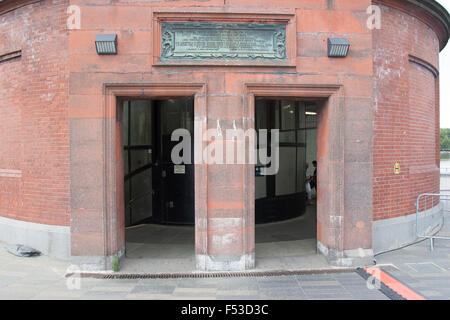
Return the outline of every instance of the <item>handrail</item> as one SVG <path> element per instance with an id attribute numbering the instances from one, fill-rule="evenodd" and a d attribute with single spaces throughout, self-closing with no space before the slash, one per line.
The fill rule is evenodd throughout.
<path id="1" fill-rule="evenodd" d="M 449 193 L 438 193 L 440 194 L 428 193 L 420 194 L 417 198 L 417 200 L 415 204 L 416 208 L 416 237 L 421 238 L 430 239 L 430 248 L 432 252 L 434 249 L 434 240 L 439 239 L 450 240 L 450 236 L 440 236 L 438 235 L 442 228 L 445 224 L 445 214 L 446 210 L 441 207 L 442 201 L 450 201 L 450 191 L 442 190 L 440 191 Z M 422 234 L 419 230 L 419 212 L 425 212 L 430 209 L 435 208 L 436 203 L 439 207 L 438 209 L 441 216 L 441 223 L 437 232 L 435 232 L 432 234 Z M 427 203 L 427 198 L 431 197 L 431 206 L 432 207 L 428 208 Z M 420 210 L 421 206 L 421 200 L 424 199 L 424 210 L 422 211 Z"/>

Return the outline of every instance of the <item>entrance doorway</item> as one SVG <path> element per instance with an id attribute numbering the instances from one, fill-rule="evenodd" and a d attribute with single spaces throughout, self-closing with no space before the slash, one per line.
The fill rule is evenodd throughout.
<path id="1" fill-rule="evenodd" d="M 295 267 L 295 258 L 299 258 L 299 263 L 304 263 L 304 256 L 316 256 L 317 230 L 317 125 L 318 113 L 317 103 L 308 101 L 255 99 L 255 127 L 258 132 L 263 129 L 268 129 L 267 143 L 259 141 L 257 147 L 259 153 L 263 149 L 268 154 L 272 155 L 271 140 L 275 138 L 274 133 L 270 130 L 279 129 L 279 169 L 275 175 L 261 175 L 263 165 L 257 165 L 255 172 L 255 217 L 256 267 L 265 267 L 265 263 L 273 263 L 275 257 L 279 259 L 279 263 L 283 264 L 282 259 L 287 258 Z"/>
<path id="2" fill-rule="evenodd" d="M 130 226 L 142 223 L 175 224 L 193 225 L 195 217 L 194 208 L 194 176 L 193 153 L 192 149 L 190 163 L 174 164 L 171 158 L 172 149 L 180 141 L 172 141 L 171 138 L 173 130 L 182 129 L 188 130 L 192 141 L 193 133 L 193 99 L 151 100 L 134 100 L 124 101 L 123 108 L 123 138 L 125 206 L 125 225 Z"/>
<path id="3" fill-rule="evenodd" d="M 194 119 L 194 98 L 189 98 L 160 100 L 127 100 L 122 103 L 122 129 L 124 176 L 124 184 L 126 257 L 121 266 L 124 270 L 132 272 L 147 270 L 158 272 L 175 271 L 179 268 L 193 269 L 195 265 L 195 213 L 193 147 Z M 179 128 L 190 134 L 181 139 L 190 139 L 191 151 L 191 161 L 175 164 L 172 160 L 172 149 L 179 141 L 172 141 L 172 133 Z M 182 150 L 180 156 L 185 159 L 184 155 Z"/>
<path id="4" fill-rule="evenodd" d="M 279 129 L 279 171 L 273 175 L 261 175 L 263 165 L 256 166 L 255 175 L 255 217 L 256 223 L 275 222 L 293 218 L 304 215 L 307 203 L 306 176 L 310 177 L 314 192 L 315 170 L 312 162 L 316 163 L 317 143 L 317 110 L 315 103 L 284 100 L 268 100 L 258 99 L 255 104 L 256 130 L 268 129 L 268 140 L 266 144 L 262 141 L 258 141 L 257 149 L 269 149 L 268 154 L 272 153 L 269 147 L 273 138 L 272 129 Z"/>

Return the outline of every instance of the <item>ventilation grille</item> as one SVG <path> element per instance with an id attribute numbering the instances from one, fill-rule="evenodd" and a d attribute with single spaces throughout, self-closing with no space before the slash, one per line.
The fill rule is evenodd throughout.
<path id="1" fill-rule="evenodd" d="M 103 41 L 101 42 L 96 42 L 96 48 L 98 53 L 101 54 L 116 54 L 116 47 L 114 42 L 109 42 Z"/>
<path id="2" fill-rule="evenodd" d="M 338 273 L 348 273 L 355 272 L 356 268 L 340 268 L 336 269 L 310 270 L 287 271 L 285 270 L 275 271 L 262 271 L 258 272 L 254 271 L 240 272 L 217 272 L 183 273 L 146 274 L 133 274 L 117 273 L 113 274 L 97 273 L 70 273 L 66 274 L 66 277 L 78 276 L 84 278 L 111 279 L 167 279 L 190 278 L 228 278 L 251 277 L 265 277 L 282 276 L 305 275 L 317 274 Z"/>

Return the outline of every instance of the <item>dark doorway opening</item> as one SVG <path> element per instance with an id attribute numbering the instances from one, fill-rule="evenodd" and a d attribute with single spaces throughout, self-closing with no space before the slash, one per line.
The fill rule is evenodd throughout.
<path id="1" fill-rule="evenodd" d="M 193 148 L 194 108 L 193 97 L 184 99 L 150 100 L 128 100 L 123 102 L 123 144 L 124 166 L 125 222 L 126 227 L 146 223 L 185 225 L 193 225 L 195 220 L 194 199 L 194 178 L 193 149 L 191 151 L 191 159 L 190 163 L 174 164 L 171 155 L 173 147 L 180 142 L 171 140 L 172 132 L 178 129 L 186 129 L 190 134 L 191 144 Z"/>
<path id="2" fill-rule="evenodd" d="M 268 138 L 267 144 L 258 140 L 258 152 L 263 148 L 268 148 L 268 155 L 272 153 L 271 140 L 275 136 L 269 132 L 274 129 L 279 129 L 279 171 L 273 175 L 260 175 L 261 170 L 256 165 L 255 176 L 255 252 L 256 264 L 258 268 L 298 268 L 305 265 L 312 265 L 319 266 L 326 265 L 325 259 L 317 254 L 317 194 L 314 188 L 310 194 L 307 185 L 311 187 L 309 179 L 316 170 L 313 164 L 317 156 L 317 131 L 318 109 L 315 101 L 298 101 L 294 99 L 275 100 L 262 98 L 255 100 L 255 127 L 258 132 L 262 129 L 268 129 Z"/>
<path id="3" fill-rule="evenodd" d="M 317 135 L 317 113 L 315 103 L 285 100 L 276 100 L 256 99 L 255 107 L 256 130 L 268 129 L 268 140 L 266 144 L 258 139 L 257 149 L 268 149 L 268 154 L 272 155 L 271 144 L 273 137 L 272 129 L 279 129 L 279 171 L 273 175 L 260 175 L 262 165 L 256 165 L 255 176 L 255 223 L 263 223 L 280 221 L 302 216 L 305 212 L 307 203 L 312 204 L 308 201 L 305 178 L 314 174 L 313 161 L 315 161 L 317 149 L 316 145 Z M 309 168 L 305 168 L 308 162 Z"/>
<path id="4" fill-rule="evenodd" d="M 122 133 L 124 176 L 125 230 L 126 249 L 125 258 L 121 265 L 122 270 L 128 272 L 173 272 L 185 269 L 192 270 L 195 265 L 195 212 L 193 147 L 194 119 L 194 98 L 188 98 L 143 100 L 139 99 L 128 99 L 122 102 Z M 191 160 L 176 164 L 172 161 L 172 148 L 181 141 L 172 141 L 172 132 L 183 128 L 190 136 L 183 135 L 182 139 L 189 139 L 191 143 Z"/>

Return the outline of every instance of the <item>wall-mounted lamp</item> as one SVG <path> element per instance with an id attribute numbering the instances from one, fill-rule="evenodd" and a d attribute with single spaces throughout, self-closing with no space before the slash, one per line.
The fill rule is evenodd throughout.
<path id="1" fill-rule="evenodd" d="M 328 38 L 328 57 L 345 57 L 348 55 L 350 44 L 346 38 Z"/>
<path id="2" fill-rule="evenodd" d="M 117 35 L 115 34 L 97 34 L 96 37 L 95 42 L 97 53 L 100 55 L 112 55 L 117 54 Z"/>

